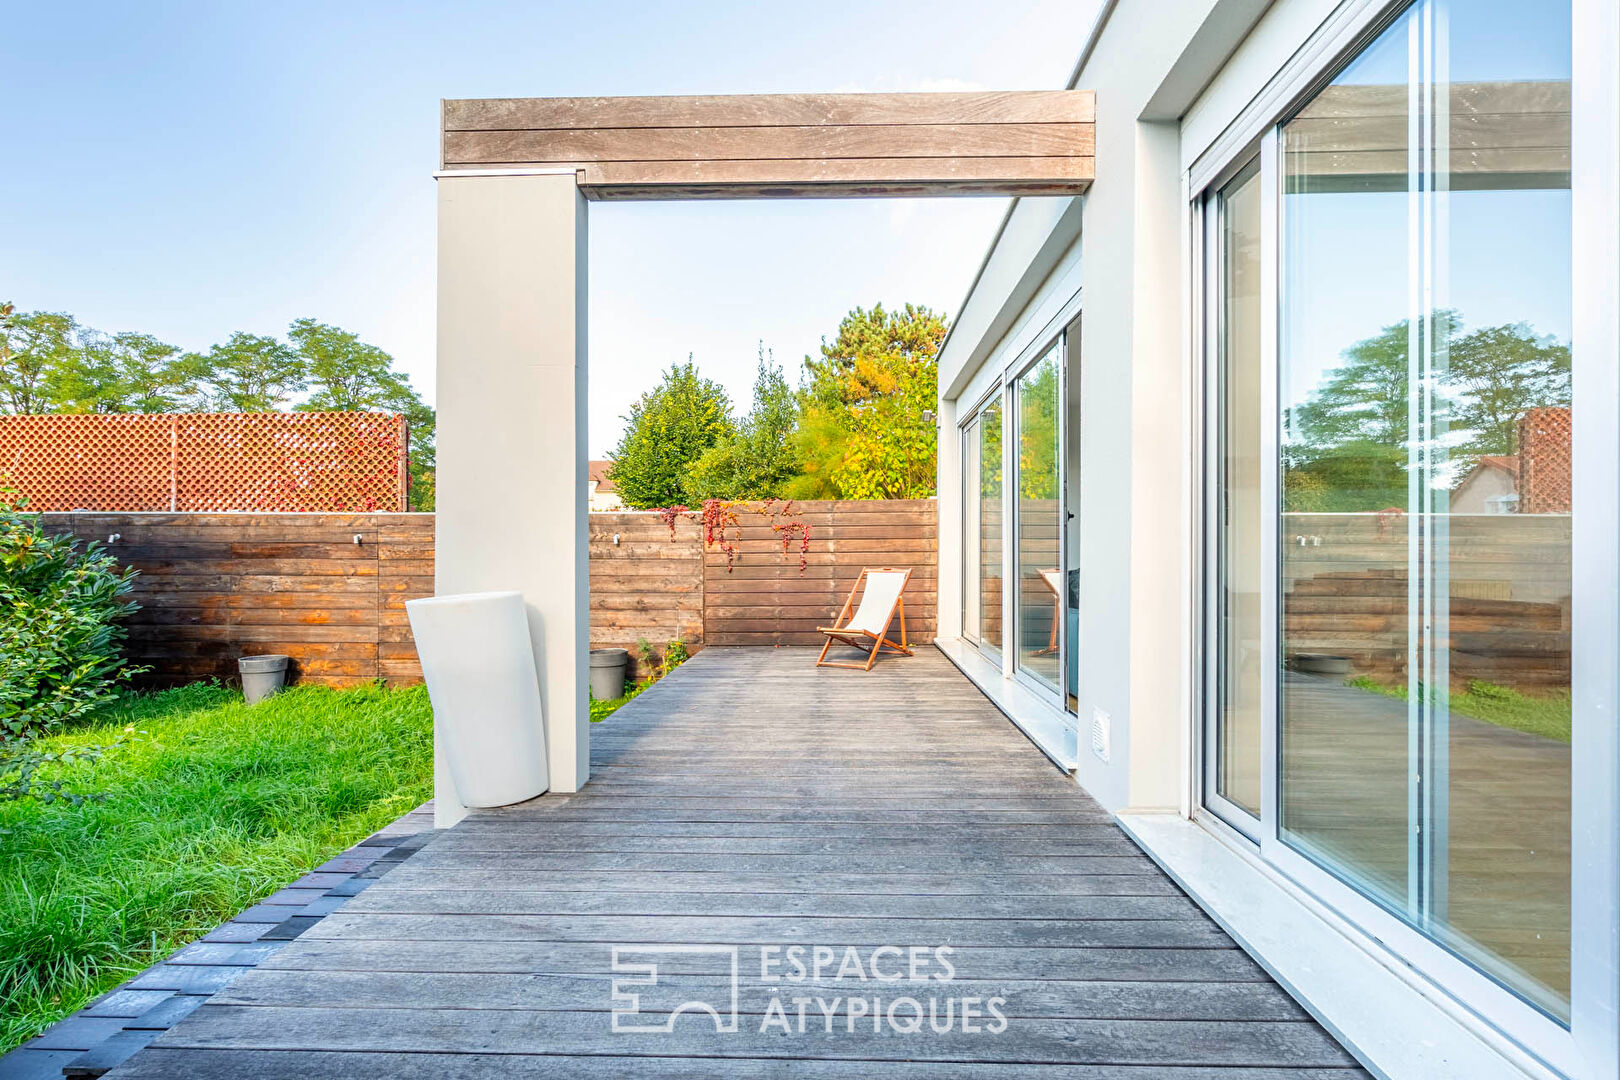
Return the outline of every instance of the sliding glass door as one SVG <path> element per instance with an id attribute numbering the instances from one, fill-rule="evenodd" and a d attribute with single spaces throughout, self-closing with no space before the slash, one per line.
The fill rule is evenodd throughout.
<path id="1" fill-rule="evenodd" d="M 1021 354 L 1005 368 L 1005 381 L 986 397 L 961 426 L 963 520 L 962 636 L 1001 662 L 1003 674 L 1014 676 L 1066 714 L 1076 694 L 1070 639 L 1078 622 L 1077 583 L 1071 575 L 1065 547 L 1071 514 L 1065 497 L 1067 428 L 1065 369 L 1070 333 L 1060 332 Z M 1073 723 L 1064 723 L 1061 748 L 1052 752 L 1061 760 L 1072 760 Z"/>
<path id="2" fill-rule="evenodd" d="M 1002 407 L 998 390 L 963 427 L 963 602 L 962 635 L 984 650 L 998 656 L 1002 648 L 1003 506 Z"/>
<path id="3" fill-rule="evenodd" d="M 1215 651 L 1207 678 L 1212 700 L 1219 703 L 1210 715 L 1206 784 L 1224 818 L 1247 833 L 1261 813 L 1262 773 L 1262 705 L 1267 679 L 1263 655 L 1263 582 L 1267 574 L 1262 539 L 1267 523 L 1261 488 L 1263 461 L 1261 413 L 1261 178 L 1258 158 L 1253 158 L 1217 189 L 1210 206 L 1211 295 L 1211 414 L 1216 417 L 1210 464 L 1219 481 L 1212 487 L 1210 548 L 1214 563 L 1209 601 Z"/>
<path id="4" fill-rule="evenodd" d="M 1572 749 L 1579 753 L 1583 691 L 1579 670 L 1583 628 L 1613 620 L 1617 598 L 1575 596 L 1577 507 L 1614 494 L 1582 486 L 1574 418 L 1584 407 L 1573 302 L 1571 1 L 1420 0 L 1393 12 L 1345 62 L 1231 162 L 1200 197 L 1207 387 L 1203 804 L 1257 841 L 1264 857 L 1316 888 L 1330 879 L 1379 939 L 1421 942 L 1431 970 L 1469 970 L 1486 997 L 1503 987 L 1558 1025 L 1571 1022 L 1580 899 L 1572 896 Z"/>
<path id="5" fill-rule="evenodd" d="M 1568 1018 L 1570 949 L 1571 527 L 1570 25 L 1568 5 L 1507 5 L 1494 0 L 1441 0 L 1413 5 L 1282 128 L 1281 398 L 1281 827 L 1287 840 L 1558 1017 Z"/>
<path id="6" fill-rule="evenodd" d="M 1056 693 L 1061 683 L 1066 584 L 1063 563 L 1062 447 L 1060 366 L 1061 342 L 1054 342 L 1014 383 L 1017 429 L 1017 485 L 1015 562 L 1018 590 L 1015 611 L 1017 642 L 1016 667 Z"/>

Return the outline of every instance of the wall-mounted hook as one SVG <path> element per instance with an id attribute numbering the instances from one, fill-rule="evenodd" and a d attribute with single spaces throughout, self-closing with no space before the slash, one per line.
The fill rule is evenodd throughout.
<path id="1" fill-rule="evenodd" d="M 363 545 L 363 535 L 358 533 L 353 535 L 353 543 L 356 545 Z"/>
<path id="2" fill-rule="evenodd" d="M 116 543 L 121 537 L 121 533 L 113 533 L 109 535 L 107 542 L 110 545 Z"/>

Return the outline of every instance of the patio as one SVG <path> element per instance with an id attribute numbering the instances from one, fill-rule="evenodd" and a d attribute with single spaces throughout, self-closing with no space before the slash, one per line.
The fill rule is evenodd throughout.
<path id="1" fill-rule="evenodd" d="M 110 1077 L 494 1077 L 538 1072 L 587 1077 L 997 1078 L 1032 1075 L 1132 1078 L 1362 1077 L 1356 1063 L 934 649 L 880 664 L 871 674 L 814 667 L 811 650 L 710 648 L 592 731 L 592 780 L 583 791 L 471 815 L 184 1020 Z M 761 981 L 761 946 L 830 946 L 822 977 L 796 981 L 786 951 L 765 954 L 782 982 Z M 662 1031 L 615 1031 L 616 1026 L 660 1027 L 681 1004 L 697 1000 L 736 1016 L 735 1030 L 690 1008 Z M 906 1033 L 911 1007 L 890 1011 L 903 996 L 920 1002 L 921 1031 Z M 919 960 L 920 981 L 884 981 Z M 657 964 L 656 986 L 635 973 Z"/>

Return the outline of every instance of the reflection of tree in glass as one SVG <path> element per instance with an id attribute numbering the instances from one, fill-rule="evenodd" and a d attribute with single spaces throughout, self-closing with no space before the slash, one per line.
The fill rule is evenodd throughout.
<path id="1" fill-rule="evenodd" d="M 1058 475 L 1057 449 L 1058 437 L 1058 372 L 1055 356 L 1049 356 L 1019 379 L 1019 494 L 1021 499 L 1053 499 L 1057 497 Z"/>
<path id="2" fill-rule="evenodd" d="M 1307 401 L 1285 415 L 1284 492 L 1288 510 L 1310 512 L 1374 511 L 1407 504 L 1409 394 L 1415 376 L 1408 357 L 1409 321 L 1403 320 L 1343 351 L 1344 364 L 1332 370 Z M 1570 347 L 1521 323 L 1484 328 L 1465 334 L 1456 311 L 1440 311 L 1433 318 L 1434 349 L 1445 367 L 1436 391 L 1445 404 L 1449 435 L 1444 439 L 1448 460 L 1445 481 L 1455 482 L 1483 456 L 1515 454 L 1518 419 L 1530 408 L 1570 404 Z"/>
<path id="3" fill-rule="evenodd" d="M 986 500 L 999 500 L 1002 492 L 1002 413 L 999 403 L 992 403 L 983 409 L 980 422 L 981 449 L 980 454 L 980 496 Z"/>

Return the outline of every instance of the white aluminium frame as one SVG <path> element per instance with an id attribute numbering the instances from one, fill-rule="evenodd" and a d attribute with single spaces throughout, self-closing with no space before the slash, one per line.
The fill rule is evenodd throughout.
<path id="1" fill-rule="evenodd" d="M 1004 447 L 1011 483 L 1005 487 L 1007 520 L 1011 521 L 1011 556 L 1009 563 L 1012 573 L 1011 634 L 1013 646 L 1008 653 L 1014 677 L 1036 694 L 1050 698 L 1055 693 L 1057 706 L 1067 713 L 1066 688 L 1068 648 L 1067 617 L 1067 585 L 1069 566 L 1067 515 L 1069 510 L 1067 487 L 1067 383 L 1065 372 L 1068 350 L 1066 327 L 1054 336 L 1038 339 L 1045 343 L 1005 375 L 1006 402 L 1010 416 L 1011 439 Z M 1065 592 L 1059 596 L 1058 657 L 1059 671 L 1055 685 L 1030 672 L 1020 661 L 1023 637 L 1022 586 L 1020 559 L 1021 521 L 1018 485 L 1021 480 L 1018 447 L 1021 436 L 1021 380 L 1048 356 L 1055 357 L 1057 364 L 1058 512 L 1059 569 Z"/>
<path id="2" fill-rule="evenodd" d="M 1002 492 L 1003 508 L 1001 564 L 1003 577 L 1002 596 L 1002 642 L 997 645 L 983 641 L 978 625 L 969 630 L 964 621 L 960 636 L 998 666 L 1002 666 L 1006 642 L 1010 633 L 1010 625 L 1007 621 L 1006 575 L 1009 520 L 1005 505 L 1008 482 L 1006 472 L 1006 388 L 999 374 L 992 384 L 966 409 L 964 418 L 958 425 L 960 460 L 965 463 L 969 460 L 967 443 L 971 432 L 982 432 L 984 411 L 994 402 L 1001 406 Z M 980 594 L 977 608 L 982 626 L 983 612 L 982 575 L 983 571 L 982 526 L 982 507 L 978 513 L 979 527 L 970 538 L 966 529 L 969 502 L 968 487 L 971 481 L 974 500 L 982 503 L 982 436 L 980 446 L 973 449 L 971 458 L 979 467 L 971 477 L 965 467 L 960 470 L 962 553 L 961 565 L 964 615 L 966 608 L 966 597 L 969 586 Z M 978 572 L 973 582 L 967 580 L 969 561 L 966 555 L 970 539 L 978 553 L 972 564 Z"/>
<path id="3" fill-rule="evenodd" d="M 1201 356 L 1207 357 L 1200 396 L 1204 422 L 1196 425 L 1194 446 L 1200 447 L 1204 477 L 1224 476 L 1221 430 L 1224 413 L 1222 347 L 1224 310 L 1217 303 L 1224 278 L 1224 253 L 1218 193 L 1257 160 L 1261 165 L 1257 179 L 1264 192 L 1267 181 L 1261 145 L 1255 141 L 1240 149 L 1199 193 L 1193 251 L 1194 271 L 1199 277 L 1195 291 L 1194 324 Z M 1218 664 L 1219 592 L 1223 584 L 1219 572 L 1220 530 L 1216 482 L 1199 484 L 1199 520 L 1196 532 L 1201 566 L 1208 567 L 1201 577 L 1201 640 L 1195 643 L 1195 681 L 1202 691 L 1197 745 L 1200 749 L 1195 766 L 1202 794 L 1202 804 L 1251 841 L 1258 842 L 1260 821 L 1251 811 L 1224 797 L 1219 791 L 1217 727 L 1222 684 Z M 1268 731 L 1262 730 L 1261 779 L 1262 801 L 1272 786 L 1267 764 Z M 1274 387 L 1262 375 L 1274 369 L 1275 354 L 1268 355 L 1261 346 L 1262 396 Z M 1267 621 L 1262 624 L 1262 660 L 1276 654 L 1266 635 L 1276 633 Z M 1263 262 L 1262 305 L 1273 295 Z M 1268 470 L 1262 469 L 1262 505 L 1275 505 L 1265 490 Z M 1272 610 L 1263 578 L 1261 612 Z M 1268 418 L 1271 407 L 1263 399 L 1258 414 Z M 1275 544 L 1275 529 L 1263 533 L 1265 543 Z M 1262 199 L 1262 222 L 1272 208 Z M 1276 553 L 1262 551 L 1263 565 Z M 1262 314 L 1262 326 L 1275 325 Z M 1262 333 L 1262 340 L 1274 342 L 1274 336 Z"/>
<path id="4" fill-rule="evenodd" d="M 1611 0 L 1571 0 L 1574 20 L 1573 120 L 1575 504 L 1573 547 L 1575 735 L 1572 750 L 1572 947 L 1571 1018 L 1567 1028 L 1284 842 L 1278 834 L 1278 680 L 1268 677 L 1263 705 L 1262 817 L 1248 836 L 1262 859 L 1297 887 L 1365 932 L 1363 946 L 1494 1045 L 1508 1057 L 1586 1080 L 1620 1080 L 1620 734 L 1620 408 L 1620 7 Z M 1345 0 L 1188 171 L 1193 374 L 1205 395 L 1218 357 L 1210 348 L 1210 194 L 1260 147 L 1262 188 L 1262 455 L 1262 499 L 1279 527 L 1277 387 L 1282 209 L 1278 123 L 1410 4 L 1411 0 Z M 1193 445 L 1196 481 L 1188 510 L 1197 544 L 1190 624 L 1209 634 L 1209 454 L 1218 417 L 1208 410 Z M 1239 836 L 1233 815 L 1212 813 L 1208 727 L 1196 694 L 1187 722 L 1193 734 L 1190 803 L 1194 819 L 1226 837 Z M 1268 671 L 1279 671 L 1279 528 L 1265 529 L 1262 649 Z M 1212 637 L 1194 643 L 1195 685 L 1207 687 Z"/>

